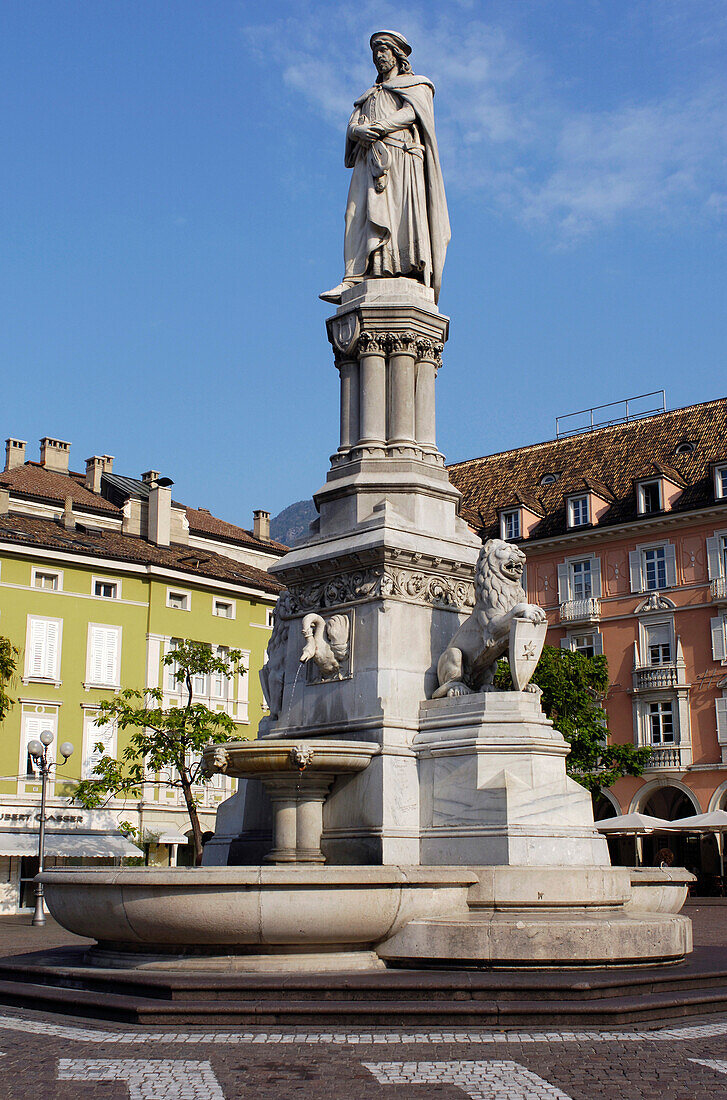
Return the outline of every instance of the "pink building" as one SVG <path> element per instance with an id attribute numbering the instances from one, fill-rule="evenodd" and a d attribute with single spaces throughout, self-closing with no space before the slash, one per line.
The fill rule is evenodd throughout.
<path id="1" fill-rule="evenodd" d="M 642 778 L 623 778 L 604 794 L 596 808 L 597 817 L 637 811 L 671 819 L 727 806 L 727 399 L 720 399 L 456 464 L 448 472 L 463 494 L 462 514 L 487 537 L 501 537 L 521 543 L 528 555 L 527 586 L 529 598 L 548 611 L 550 644 L 607 656 L 612 684 L 606 703 L 612 741 L 651 747 L 650 763 Z M 716 850 L 711 839 L 676 841 L 677 857 L 709 875 L 715 871 Z M 667 839 L 659 838 L 645 849 L 663 846 Z M 617 854 L 632 862 L 623 844 Z"/>

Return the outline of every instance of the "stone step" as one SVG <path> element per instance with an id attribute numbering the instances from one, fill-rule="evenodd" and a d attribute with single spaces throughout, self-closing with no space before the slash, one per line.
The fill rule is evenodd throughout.
<path id="1" fill-rule="evenodd" d="M 0 1004 L 128 1023 L 231 1026 L 236 1025 L 396 1027 L 435 1029 L 443 1025 L 552 1028 L 628 1024 L 727 1011 L 727 970 L 724 949 L 702 949 L 696 958 L 680 966 L 648 970 L 500 972 L 448 971 L 385 971 L 339 975 L 170 974 L 91 970 L 83 967 L 42 965 L 6 960 L 0 963 Z"/>
<path id="2" fill-rule="evenodd" d="M 496 1001 L 491 999 L 457 1001 L 435 997 L 423 989 L 421 1000 L 274 1000 L 195 1000 L 175 1002 L 35 984 L 0 980 L 0 1002 L 10 1005 L 100 1020 L 151 1025 L 197 1026 L 322 1027 L 390 1027 L 433 1030 L 446 1026 L 533 1028 L 547 1030 L 569 1027 L 613 1026 L 705 1015 L 727 1010 L 727 984 L 717 988 L 625 997 L 612 997 L 582 1002 L 556 1000 L 537 1002 L 529 1000 Z"/>
<path id="3" fill-rule="evenodd" d="M 83 952 L 66 953 L 57 961 L 37 956 L 0 960 L 0 979 L 139 998 L 170 1001 L 247 999 L 276 1001 L 288 996 L 297 1001 L 392 1000 L 420 1000 L 424 992 L 441 1000 L 550 1001 L 554 998 L 582 1002 L 628 995 L 640 996 L 717 988 L 727 985 L 727 949 L 698 948 L 685 963 L 665 967 L 559 970 L 396 969 L 336 974 L 287 974 L 174 972 L 106 969 L 81 965 Z"/>

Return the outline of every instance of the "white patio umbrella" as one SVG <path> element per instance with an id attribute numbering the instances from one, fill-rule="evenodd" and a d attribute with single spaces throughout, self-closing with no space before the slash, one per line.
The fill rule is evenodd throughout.
<path id="1" fill-rule="evenodd" d="M 705 833 L 714 833 L 716 837 L 720 861 L 720 875 L 722 883 L 722 891 L 724 896 L 724 834 L 727 830 L 727 811 L 720 809 L 686 817 L 667 823 L 667 828 L 674 831 Z"/>
<path id="2" fill-rule="evenodd" d="M 653 817 L 636 812 L 612 817 L 595 822 L 595 827 L 604 834 L 616 835 L 634 835 L 636 839 L 637 864 L 641 865 L 643 861 L 642 839 L 644 835 L 665 831 L 671 823 L 664 819 Z"/>

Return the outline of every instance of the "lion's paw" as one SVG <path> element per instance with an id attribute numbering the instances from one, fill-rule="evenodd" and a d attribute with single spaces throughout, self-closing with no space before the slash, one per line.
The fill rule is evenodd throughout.
<path id="1" fill-rule="evenodd" d="M 526 685 L 523 691 L 529 693 L 539 695 L 537 696 L 542 696 L 542 689 L 536 684 L 531 683 Z"/>
<path id="2" fill-rule="evenodd" d="M 467 695 L 472 693 L 471 689 L 465 684 L 461 682 L 458 682 L 451 684 L 447 691 L 447 697 L 452 698 Z"/>

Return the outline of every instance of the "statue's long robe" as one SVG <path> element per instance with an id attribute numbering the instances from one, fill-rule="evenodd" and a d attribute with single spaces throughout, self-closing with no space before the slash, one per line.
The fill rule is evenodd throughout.
<path id="1" fill-rule="evenodd" d="M 344 247 L 345 279 L 355 281 L 367 274 L 411 276 L 434 288 L 435 301 L 439 294 L 446 250 L 451 235 L 434 125 L 433 102 L 434 87 L 427 78 L 406 74 L 393 77 L 372 87 L 356 101 L 347 132 L 345 164 L 353 170 L 347 205 Z M 352 134 L 352 127 L 370 121 L 388 122 L 397 113 L 402 125 L 371 145 L 360 144 Z"/>

